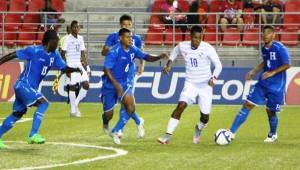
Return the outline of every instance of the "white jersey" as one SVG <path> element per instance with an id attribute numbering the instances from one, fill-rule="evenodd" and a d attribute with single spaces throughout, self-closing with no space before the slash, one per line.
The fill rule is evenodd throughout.
<path id="1" fill-rule="evenodd" d="M 78 34 L 76 39 L 72 34 L 69 34 L 65 39 L 63 43 L 63 47 L 62 50 L 65 51 L 66 51 L 66 59 L 67 65 L 81 65 L 81 52 L 85 50 L 85 47 L 83 37 L 79 35 Z"/>
<path id="2" fill-rule="evenodd" d="M 169 59 L 173 62 L 177 57 L 179 55 L 183 56 L 183 57 L 185 61 L 186 77 L 185 76 L 186 81 L 193 83 L 207 83 L 211 78 L 212 77 L 218 77 L 222 69 L 222 65 L 216 52 L 213 46 L 206 42 L 202 41 L 197 49 L 192 49 L 190 41 L 186 41 L 179 43 L 173 50 Z M 215 67 L 215 68 L 212 74 L 211 72 L 211 63 L 213 63 Z"/>

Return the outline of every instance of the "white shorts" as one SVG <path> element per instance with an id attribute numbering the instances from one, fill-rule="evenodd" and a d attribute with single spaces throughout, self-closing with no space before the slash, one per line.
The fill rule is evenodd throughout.
<path id="1" fill-rule="evenodd" d="M 72 64 L 74 65 L 69 65 L 69 67 L 75 68 L 79 68 L 83 71 L 82 75 L 80 72 L 74 72 L 70 74 L 70 85 L 76 85 L 77 83 L 86 82 L 84 81 L 89 81 L 89 77 L 86 70 L 84 69 L 82 65 L 74 64 L 76 65 Z"/>
<path id="2" fill-rule="evenodd" d="M 211 112 L 212 102 L 213 88 L 207 84 L 198 84 L 192 83 L 185 81 L 184 87 L 181 93 L 179 100 L 180 101 L 186 102 L 189 106 L 190 105 L 196 102 L 196 98 L 198 97 L 198 105 L 200 109 L 200 111 L 204 114 L 208 114 Z"/>

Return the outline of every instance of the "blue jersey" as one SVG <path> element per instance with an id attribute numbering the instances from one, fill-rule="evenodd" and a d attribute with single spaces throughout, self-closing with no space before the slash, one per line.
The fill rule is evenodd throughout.
<path id="1" fill-rule="evenodd" d="M 276 69 L 285 64 L 290 64 L 290 59 L 289 54 L 287 49 L 282 43 L 274 41 L 271 47 L 270 48 L 264 47 L 262 48 L 262 52 L 264 64 L 263 72 L 271 71 Z M 278 73 L 268 79 L 262 80 L 262 73 L 260 76 L 258 83 L 263 86 L 271 90 L 276 91 L 285 91 L 286 79 L 286 70 L 282 72 Z"/>
<path id="2" fill-rule="evenodd" d="M 119 36 L 118 32 L 114 32 L 114 33 L 109 34 L 105 42 L 105 46 L 110 47 L 112 47 L 120 42 Z M 141 49 L 143 44 L 142 43 L 141 37 L 137 35 L 133 34 L 132 37 L 132 45 L 133 45 L 138 48 Z"/>
<path id="3" fill-rule="evenodd" d="M 129 69 L 134 63 L 134 59 L 136 58 L 141 59 L 145 59 L 146 55 L 146 54 L 141 51 L 140 49 L 134 46 L 130 46 L 128 51 L 124 50 L 120 43 L 118 43 L 110 50 L 105 59 L 104 63 L 104 67 L 111 70 L 114 77 L 118 83 L 123 84 L 125 84 L 129 81 L 127 81 L 129 73 Z M 106 76 L 104 76 L 103 79 L 104 86 L 107 87 L 113 88 L 113 86 Z"/>
<path id="4" fill-rule="evenodd" d="M 16 51 L 17 58 L 22 60 L 26 60 L 27 62 L 24 70 L 21 74 L 19 78 L 20 81 L 27 82 L 32 88 L 37 89 L 38 89 L 39 85 L 42 80 L 47 74 L 48 72 L 52 67 L 60 70 L 65 68 L 66 66 L 65 62 L 62 59 L 58 51 L 48 53 L 45 49 L 45 47 L 41 45 L 39 46 L 31 46 Z"/>

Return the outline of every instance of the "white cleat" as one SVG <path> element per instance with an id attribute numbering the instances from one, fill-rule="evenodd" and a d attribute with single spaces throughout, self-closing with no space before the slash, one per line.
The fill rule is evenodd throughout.
<path id="1" fill-rule="evenodd" d="M 163 136 L 158 138 L 157 141 L 162 144 L 168 144 L 171 138 L 171 135 L 170 134 L 166 134 Z"/>
<path id="2" fill-rule="evenodd" d="M 120 139 L 117 133 L 115 132 L 111 134 L 113 141 L 115 144 L 120 145 L 121 143 Z"/>
<path id="3" fill-rule="evenodd" d="M 77 118 L 82 117 L 76 113 L 70 113 L 70 117 L 73 118 Z"/>
<path id="4" fill-rule="evenodd" d="M 229 130 L 230 133 L 229 134 L 230 139 L 233 140 L 235 139 L 236 134 L 233 133 Z"/>
<path id="5" fill-rule="evenodd" d="M 77 117 L 81 117 L 81 113 L 77 105 L 76 110 Z"/>
<path id="6" fill-rule="evenodd" d="M 277 134 L 271 136 L 267 135 L 269 136 L 264 140 L 264 143 L 271 143 L 275 142 L 278 138 Z"/>
<path id="7" fill-rule="evenodd" d="M 142 118 L 140 118 L 140 125 L 137 125 L 137 131 L 138 129 L 137 136 L 139 138 L 144 138 L 145 134 L 145 131 L 143 125 L 144 127 L 144 119 Z"/>
<path id="8" fill-rule="evenodd" d="M 103 124 L 103 132 L 108 135 L 110 135 L 110 132 L 109 125 L 107 125 Z"/>
<path id="9" fill-rule="evenodd" d="M 121 139 L 123 135 L 123 131 L 121 130 L 120 129 L 117 133 L 118 137 Z"/>
<path id="10" fill-rule="evenodd" d="M 193 143 L 195 144 L 199 144 L 200 142 L 200 138 L 201 132 L 198 127 L 198 125 L 196 125 L 195 128 L 195 133 L 193 137 Z"/>

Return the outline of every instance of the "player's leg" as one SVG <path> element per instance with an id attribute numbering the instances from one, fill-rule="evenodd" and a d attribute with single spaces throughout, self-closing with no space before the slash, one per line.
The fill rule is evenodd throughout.
<path id="1" fill-rule="evenodd" d="M 113 118 L 114 108 L 117 102 L 118 102 L 118 98 L 116 93 L 114 89 L 112 89 L 102 88 L 101 96 L 101 100 L 103 104 L 103 112 L 102 116 L 103 126 L 103 131 L 107 134 L 111 133 L 110 132 L 109 125 L 109 121 Z"/>
<path id="2" fill-rule="evenodd" d="M 231 137 L 233 140 L 235 137 L 235 135 L 240 126 L 244 123 L 248 116 L 250 111 L 257 105 L 263 103 L 265 99 L 265 92 L 262 87 L 258 84 L 256 84 L 251 90 L 247 98 L 239 112 L 237 114 L 231 126 L 230 130 L 232 134 Z"/>
<path id="3" fill-rule="evenodd" d="M 277 135 L 278 119 L 277 112 L 278 114 L 281 110 L 281 105 L 283 104 L 284 96 L 284 92 L 277 92 L 276 94 L 272 93 L 268 93 L 267 98 L 267 107 L 266 111 L 268 115 L 268 119 L 270 128 L 270 130 L 268 134 L 266 139 L 263 141 L 267 143 L 274 142 L 277 140 L 278 136 Z"/>
<path id="4" fill-rule="evenodd" d="M 182 93 L 181 91 L 181 93 L 179 101 L 169 120 L 166 133 L 161 137 L 158 138 L 158 142 L 162 144 L 166 144 L 170 141 L 171 137 L 179 123 L 179 121 L 183 112 L 189 104 L 191 104 L 195 102 L 196 96 L 199 94 L 195 93 L 196 88 L 190 83 L 186 82 L 185 83 Z"/>
<path id="5" fill-rule="evenodd" d="M 89 87 L 89 78 L 87 72 L 86 73 L 85 69 L 82 68 L 82 70 L 84 70 L 81 76 L 82 88 L 80 88 L 80 90 L 76 100 L 76 105 L 78 109 L 78 106 L 81 100 L 86 97 Z"/>
<path id="6" fill-rule="evenodd" d="M 78 87 L 77 84 L 79 81 L 80 83 L 80 73 L 71 73 L 70 79 L 69 90 L 69 97 L 71 109 L 70 116 L 73 117 L 80 117 L 80 116 L 77 112 L 76 97 L 77 99 L 76 95 L 76 91 Z"/>
<path id="7" fill-rule="evenodd" d="M 211 86 L 207 85 L 205 86 L 199 87 L 199 99 L 198 104 L 200 108 L 201 118 L 200 116 L 200 120 L 197 125 L 196 123 L 195 130 L 195 131 L 193 139 L 193 143 L 197 144 L 200 142 L 200 138 L 202 130 L 207 126 L 209 119 L 209 115 L 211 111 L 212 103 L 212 93 L 213 89 Z"/>

